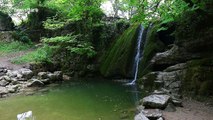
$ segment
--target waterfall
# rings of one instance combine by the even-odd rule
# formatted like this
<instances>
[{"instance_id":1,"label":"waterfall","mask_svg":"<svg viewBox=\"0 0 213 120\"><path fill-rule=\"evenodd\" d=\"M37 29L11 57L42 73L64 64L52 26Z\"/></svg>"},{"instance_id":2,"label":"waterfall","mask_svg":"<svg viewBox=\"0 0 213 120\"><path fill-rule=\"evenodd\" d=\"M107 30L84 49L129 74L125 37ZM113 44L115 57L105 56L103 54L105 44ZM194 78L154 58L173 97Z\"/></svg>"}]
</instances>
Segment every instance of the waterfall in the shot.
<instances>
[{"instance_id":1,"label":"waterfall","mask_svg":"<svg viewBox=\"0 0 213 120\"><path fill-rule=\"evenodd\" d=\"M137 40L137 43L136 48L137 46L136 50L136 54L134 60L133 70L134 74L134 80L133 78L132 82L128 83L128 85L134 85L137 79L138 72L138 68L141 56L140 52L141 54L140 48L141 50L141 43L143 42L142 39L143 41L143 36L144 28L141 24L140 27L140 28Z\"/></svg>"}]
</instances>

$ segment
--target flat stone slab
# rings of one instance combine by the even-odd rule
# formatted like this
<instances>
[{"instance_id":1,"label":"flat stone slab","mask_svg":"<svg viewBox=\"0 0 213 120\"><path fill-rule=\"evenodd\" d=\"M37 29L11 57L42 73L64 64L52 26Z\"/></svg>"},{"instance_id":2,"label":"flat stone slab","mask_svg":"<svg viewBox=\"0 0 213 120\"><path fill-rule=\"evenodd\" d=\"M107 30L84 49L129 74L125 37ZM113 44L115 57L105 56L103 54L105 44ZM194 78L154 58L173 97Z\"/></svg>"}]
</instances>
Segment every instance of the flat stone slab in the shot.
<instances>
[{"instance_id":1,"label":"flat stone slab","mask_svg":"<svg viewBox=\"0 0 213 120\"><path fill-rule=\"evenodd\" d=\"M148 97L143 98L142 103L144 107L145 105L145 108L155 108L164 109L167 105L170 99L170 96L168 95L149 95L151 96L146 96Z\"/></svg>"}]
</instances>

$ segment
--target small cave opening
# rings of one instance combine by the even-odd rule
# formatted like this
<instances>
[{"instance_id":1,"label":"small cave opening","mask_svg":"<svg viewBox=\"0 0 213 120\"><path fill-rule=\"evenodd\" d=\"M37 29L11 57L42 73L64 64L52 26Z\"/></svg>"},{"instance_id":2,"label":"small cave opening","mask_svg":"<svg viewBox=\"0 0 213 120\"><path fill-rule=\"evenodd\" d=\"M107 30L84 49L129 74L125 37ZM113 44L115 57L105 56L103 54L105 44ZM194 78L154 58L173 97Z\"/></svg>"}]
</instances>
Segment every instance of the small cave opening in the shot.
<instances>
[{"instance_id":1,"label":"small cave opening","mask_svg":"<svg viewBox=\"0 0 213 120\"><path fill-rule=\"evenodd\" d=\"M163 24L160 26L166 28L166 30L162 30L158 32L159 39L167 46L173 44L174 44L175 38L176 37L172 34L175 32L176 27L176 23L174 22L170 22L172 23Z\"/></svg>"}]
</instances>

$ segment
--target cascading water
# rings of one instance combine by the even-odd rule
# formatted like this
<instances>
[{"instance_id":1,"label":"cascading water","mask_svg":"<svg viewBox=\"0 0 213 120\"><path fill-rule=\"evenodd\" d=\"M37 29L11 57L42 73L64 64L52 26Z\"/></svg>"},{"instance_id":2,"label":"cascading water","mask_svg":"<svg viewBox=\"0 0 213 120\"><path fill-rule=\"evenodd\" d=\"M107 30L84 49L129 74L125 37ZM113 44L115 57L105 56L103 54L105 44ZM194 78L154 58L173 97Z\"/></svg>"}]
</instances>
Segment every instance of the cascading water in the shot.
<instances>
[{"instance_id":1,"label":"cascading water","mask_svg":"<svg viewBox=\"0 0 213 120\"><path fill-rule=\"evenodd\" d=\"M134 69L133 67L134 73L134 78L132 82L128 83L128 85L134 85L137 79L138 70L139 62L141 57L140 52L141 54L140 48L141 50L141 45L143 38L142 39L143 36L144 28L141 24L140 27L140 29L137 41L136 55L134 59L134 66L133 64Z\"/></svg>"}]
</instances>

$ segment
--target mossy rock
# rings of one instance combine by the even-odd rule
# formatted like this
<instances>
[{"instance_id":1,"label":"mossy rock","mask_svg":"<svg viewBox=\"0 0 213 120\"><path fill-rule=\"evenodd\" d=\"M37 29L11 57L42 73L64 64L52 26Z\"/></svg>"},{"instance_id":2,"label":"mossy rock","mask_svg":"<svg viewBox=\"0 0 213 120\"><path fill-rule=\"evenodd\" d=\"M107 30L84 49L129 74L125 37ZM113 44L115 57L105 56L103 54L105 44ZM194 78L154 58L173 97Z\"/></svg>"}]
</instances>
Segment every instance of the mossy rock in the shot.
<instances>
[{"instance_id":1,"label":"mossy rock","mask_svg":"<svg viewBox=\"0 0 213 120\"><path fill-rule=\"evenodd\" d=\"M100 66L100 73L106 77L120 76L125 77L132 77L132 71L135 53L135 49L138 33L139 28L139 24L135 24L131 26L112 44L112 46L111 47L107 53L101 57L101 60L102 62Z\"/></svg>"},{"instance_id":2,"label":"mossy rock","mask_svg":"<svg viewBox=\"0 0 213 120\"><path fill-rule=\"evenodd\" d=\"M212 58L196 60L188 61L187 64L187 68L184 77L182 81L183 89L186 93L192 93L194 95L213 95L213 89L212 91L213 86L213 82L212 77L213 79L213 73L212 62L208 62L213 60Z\"/></svg>"},{"instance_id":3,"label":"mossy rock","mask_svg":"<svg viewBox=\"0 0 213 120\"><path fill-rule=\"evenodd\" d=\"M160 41L157 31L159 29L160 25L161 24L157 23L155 24L150 28L149 29L147 35L146 41L144 47L143 53L143 57L141 61L140 60L139 69L139 75L137 76L141 77L146 74L152 70L152 67L150 63L151 60L157 52L160 52L164 50L165 48L164 42Z\"/></svg>"}]
</instances>

